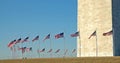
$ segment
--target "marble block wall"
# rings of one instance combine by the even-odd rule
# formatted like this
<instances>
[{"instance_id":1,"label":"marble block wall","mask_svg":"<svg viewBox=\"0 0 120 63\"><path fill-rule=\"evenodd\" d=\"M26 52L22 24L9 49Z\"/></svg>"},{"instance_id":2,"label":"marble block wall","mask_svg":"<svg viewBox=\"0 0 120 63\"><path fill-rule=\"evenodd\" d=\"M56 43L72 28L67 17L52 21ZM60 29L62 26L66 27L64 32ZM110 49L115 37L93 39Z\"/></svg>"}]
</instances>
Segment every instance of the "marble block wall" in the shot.
<instances>
[{"instance_id":1,"label":"marble block wall","mask_svg":"<svg viewBox=\"0 0 120 63\"><path fill-rule=\"evenodd\" d=\"M80 38L81 39L77 38L77 57L83 57L92 56L96 56L96 47L97 47L97 56L113 56L113 40L112 35L108 36L103 36L103 33L107 32L111 30L112 30L112 4L111 6L112 1L110 0L78 0L77 19L78 23L77 22L78 27L77 25L78 28L77 28L80 33ZM92 36L89 40L88 38L95 30L96 32L96 36ZM98 46L96 46L96 40L97 38L97 44Z\"/></svg>"}]
</instances>

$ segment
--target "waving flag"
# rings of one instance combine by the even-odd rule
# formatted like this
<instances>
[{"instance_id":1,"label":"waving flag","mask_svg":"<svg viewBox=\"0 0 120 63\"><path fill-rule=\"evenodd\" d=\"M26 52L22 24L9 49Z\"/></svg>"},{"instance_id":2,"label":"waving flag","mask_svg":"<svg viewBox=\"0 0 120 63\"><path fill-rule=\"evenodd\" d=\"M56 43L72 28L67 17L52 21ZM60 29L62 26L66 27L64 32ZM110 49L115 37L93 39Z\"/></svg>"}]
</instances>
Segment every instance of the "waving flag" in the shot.
<instances>
[{"instance_id":1,"label":"waving flag","mask_svg":"<svg viewBox=\"0 0 120 63\"><path fill-rule=\"evenodd\" d=\"M26 52L32 51L32 47L28 48L26 48Z\"/></svg>"},{"instance_id":2,"label":"waving flag","mask_svg":"<svg viewBox=\"0 0 120 63\"><path fill-rule=\"evenodd\" d=\"M72 53L75 53L76 51L76 49L73 49Z\"/></svg>"},{"instance_id":3,"label":"waving flag","mask_svg":"<svg viewBox=\"0 0 120 63\"><path fill-rule=\"evenodd\" d=\"M49 34L44 38L43 42L44 41L48 39L50 39L50 34Z\"/></svg>"},{"instance_id":4,"label":"waving flag","mask_svg":"<svg viewBox=\"0 0 120 63\"><path fill-rule=\"evenodd\" d=\"M22 48L18 47L18 50L26 49L28 47L20 47Z\"/></svg>"},{"instance_id":5,"label":"waving flag","mask_svg":"<svg viewBox=\"0 0 120 63\"><path fill-rule=\"evenodd\" d=\"M23 47L22 50L22 54L25 53L26 47Z\"/></svg>"},{"instance_id":6,"label":"waving flag","mask_svg":"<svg viewBox=\"0 0 120 63\"><path fill-rule=\"evenodd\" d=\"M39 40L39 36L37 36L31 41L33 42L37 40Z\"/></svg>"},{"instance_id":7,"label":"waving flag","mask_svg":"<svg viewBox=\"0 0 120 63\"><path fill-rule=\"evenodd\" d=\"M22 39L20 37L16 42L15 44L20 43Z\"/></svg>"},{"instance_id":8,"label":"waving flag","mask_svg":"<svg viewBox=\"0 0 120 63\"><path fill-rule=\"evenodd\" d=\"M55 35L56 40L57 39L62 38L64 37L64 33L62 33Z\"/></svg>"},{"instance_id":9,"label":"waving flag","mask_svg":"<svg viewBox=\"0 0 120 63\"><path fill-rule=\"evenodd\" d=\"M23 48L18 48L18 50L21 50L23 55L23 53L25 53L27 47L21 47Z\"/></svg>"},{"instance_id":10,"label":"waving flag","mask_svg":"<svg viewBox=\"0 0 120 63\"><path fill-rule=\"evenodd\" d=\"M32 51L32 47L30 47L29 50Z\"/></svg>"},{"instance_id":11,"label":"waving flag","mask_svg":"<svg viewBox=\"0 0 120 63\"><path fill-rule=\"evenodd\" d=\"M93 36L96 36L96 29L90 36L88 39L89 39Z\"/></svg>"},{"instance_id":12,"label":"waving flag","mask_svg":"<svg viewBox=\"0 0 120 63\"><path fill-rule=\"evenodd\" d=\"M45 50L45 48L44 48L40 51L38 52L44 52Z\"/></svg>"},{"instance_id":13,"label":"waving flag","mask_svg":"<svg viewBox=\"0 0 120 63\"><path fill-rule=\"evenodd\" d=\"M57 53L61 50L59 49L54 52Z\"/></svg>"},{"instance_id":14,"label":"waving flag","mask_svg":"<svg viewBox=\"0 0 120 63\"><path fill-rule=\"evenodd\" d=\"M24 42L28 42L29 37L27 37L21 42L23 43Z\"/></svg>"},{"instance_id":15,"label":"waving flag","mask_svg":"<svg viewBox=\"0 0 120 63\"><path fill-rule=\"evenodd\" d=\"M47 53L53 52L52 51L52 49L50 49Z\"/></svg>"},{"instance_id":16,"label":"waving flag","mask_svg":"<svg viewBox=\"0 0 120 63\"><path fill-rule=\"evenodd\" d=\"M79 32L77 32L75 33L70 35L71 37L75 37L79 36Z\"/></svg>"},{"instance_id":17,"label":"waving flag","mask_svg":"<svg viewBox=\"0 0 120 63\"><path fill-rule=\"evenodd\" d=\"M113 33L112 29L111 31L104 33L103 32L103 36L109 36L113 34Z\"/></svg>"},{"instance_id":18,"label":"waving flag","mask_svg":"<svg viewBox=\"0 0 120 63\"><path fill-rule=\"evenodd\" d=\"M15 45L16 41L17 40L12 40L14 41L11 41L8 45L9 48L13 47Z\"/></svg>"}]
</instances>

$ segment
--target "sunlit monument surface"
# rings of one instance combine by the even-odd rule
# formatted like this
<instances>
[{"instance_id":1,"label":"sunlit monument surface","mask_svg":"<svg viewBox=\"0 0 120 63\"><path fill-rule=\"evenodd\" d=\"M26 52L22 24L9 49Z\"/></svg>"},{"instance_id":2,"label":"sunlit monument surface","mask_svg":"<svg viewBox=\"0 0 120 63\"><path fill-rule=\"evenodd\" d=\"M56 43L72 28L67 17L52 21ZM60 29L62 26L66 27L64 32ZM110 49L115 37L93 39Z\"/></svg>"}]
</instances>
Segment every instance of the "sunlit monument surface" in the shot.
<instances>
[{"instance_id":1,"label":"sunlit monument surface","mask_svg":"<svg viewBox=\"0 0 120 63\"><path fill-rule=\"evenodd\" d=\"M77 28L80 33L80 38L81 39L77 38L77 57L82 57L97 56L113 56L113 42L112 38L113 39L112 35L107 36L103 36L103 33L111 31L112 29L112 2L111 0L78 0L78 9L77 13L78 11L77 15L78 23L77 22L78 27L79 28ZM89 38L95 31L95 33L89 40Z\"/></svg>"}]
</instances>

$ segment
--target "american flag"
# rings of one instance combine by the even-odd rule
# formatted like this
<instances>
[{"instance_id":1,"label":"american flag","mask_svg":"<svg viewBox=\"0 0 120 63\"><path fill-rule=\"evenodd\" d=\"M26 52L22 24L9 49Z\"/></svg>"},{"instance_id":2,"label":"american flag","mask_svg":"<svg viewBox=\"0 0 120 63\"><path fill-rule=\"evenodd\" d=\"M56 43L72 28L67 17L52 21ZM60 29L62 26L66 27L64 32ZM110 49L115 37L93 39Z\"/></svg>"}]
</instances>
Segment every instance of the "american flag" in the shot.
<instances>
[{"instance_id":1,"label":"american flag","mask_svg":"<svg viewBox=\"0 0 120 63\"><path fill-rule=\"evenodd\" d=\"M11 41L8 45L9 48L13 47L15 45L16 41L17 40L12 40L14 41Z\"/></svg>"},{"instance_id":2,"label":"american flag","mask_svg":"<svg viewBox=\"0 0 120 63\"><path fill-rule=\"evenodd\" d=\"M57 53L61 50L59 49L54 52Z\"/></svg>"},{"instance_id":3,"label":"american flag","mask_svg":"<svg viewBox=\"0 0 120 63\"><path fill-rule=\"evenodd\" d=\"M64 36L64 33L62 33L55 35L55 37L56 39L61 38L65 37Z\"/></svg>"},{"instance_id":4,"label":"american flag","mask_svg":"<svg viewBox=\"0 0 120 63\"><path fill-rule=\"evenodd\" d=\"M40 51L38 52L44 52L45 50L45 48L44 48Z\"/></svg>"},{"instance_id":5,"label":"american flag","mask_svg":"<svg viewBox=\"0 0 120 63\"><path fill-rule=\"evenodd\" d=\"M32 41L33 42L37 40L39 40L39 35L35 37Z\"/></svg>"},{"instance_id":6,"label":"american flag","mask_svg":"<svg viewBox=\"0 0 120 63\"><path fill-rule=\"evenodd\" d=\"M45 39L50 39L50 34L48 34L44 39L43 41L47 40Z\"/></svg>"},{"instance_id":7,"label":"american flag","mask_svg":"<svg viewBox=\"0 0 120 63\"><path fill-rule=\"evenodd\" d=\"M23 47L22 50L22 54L25 53L26 47Z\"/></svg>"},{"instance_id":8,"label":"american flag","mask_svg":"<svg viewBox=\"0 0 120 63\"><path fill-rule=\"evenodd\" d=\"M28 48L26 48L26 52L28 52L32 51L32 47Z\"/></svg>"},{"instance_id":9,"label":"american flag","mask_svg":"<svg viewBox=\"0 0 120 63\"><path fill-rule=\"evenodd\" d=\"M52 49L50 49L47 53L53 52L52 51Z\"/></svg>"},{"instance_id":10,"label":"american flag","mask_svg":"<svg viewBox=\"0 0 120 63\"><path fill-rule=\"evenodd\" d=\"M113 33L112 29L111 31L104 33L103 32L103 36L109 36L113 34Z\"/></svg>"},{"instance_id":11,"label":"american flag","mask_svg":"<svg viewBox=\"0 0 120 63\"><path fill-rule=\"evenodd\" d=\"M22 39L20 37L16 42L15 44L20 43Z\"/></svg>"},{"instance_id":12,"label":"american flag","mask_svg":"<svg viewBox=\"0 0 120 63\"><path fill-rule=\"evenodd\" d=\"M73 49L72 53L76 52L76 49Z\"/></svg>"},{"instance_id":13,"label":"american flag","mask_svg":"<svg viewBox=\"0 0 120 63\"><path fill-rule=\"evenodd\" d=\"M27 47L21 47L23 48L18 48L18 50L21 50L23 55L23 53L25 53Z\"/></svg>"},{"instance_id":14,"label":"american flag","mask_svg":"<svg viewBox=\"0 0 120 63\"><path fill-rule=\"evenodd\" d=\"M21 42L23 43L24 42L28 42L29 37L27 37Z\"/></svg>"},{"instance_id":15,"label":"american flag","mask_svg":"<svg viewBox=\"0 0 120 63\"><path fill-rule=\"evenodd\" d=\"M70 35L71 37L75 37L79 36L79 32L77 32L75 33Z\"/></svg>"},{"instance_id":16,"label":"american flag","mask_svg":"<svg viewBox=\"0 0 120 63\"><path fill-rule=\"evenodd\" d=\"M89 39L93 36L96 36L96 30L89 36L88 40Z\"/></svg>"}]
</instances>

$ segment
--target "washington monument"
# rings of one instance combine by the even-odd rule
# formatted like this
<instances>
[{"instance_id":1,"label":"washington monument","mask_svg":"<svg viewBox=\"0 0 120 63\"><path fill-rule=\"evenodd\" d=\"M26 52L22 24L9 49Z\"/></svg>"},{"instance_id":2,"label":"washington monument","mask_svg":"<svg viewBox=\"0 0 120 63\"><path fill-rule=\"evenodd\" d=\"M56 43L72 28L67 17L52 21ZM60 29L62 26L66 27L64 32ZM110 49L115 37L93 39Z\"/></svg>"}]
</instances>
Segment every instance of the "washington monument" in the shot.
<instances>
[{"instance_id":1,"label":"washington monument","mask_svg":"<svg viewBox=\"0 0 120 63\"><path fill-rule=\"evenodd\" d=\"M78 37L77 44L77 55L78 57L91 56L120 56L120 6L119 8L120 4L120 0L78 0L78 25L77 23L78 27L78 31L80 32L80 40ZM106 35L103 33L107 32L108 34Z\"/></svg>"},{"instance_id":2,"label":"washington monument","mask_svg":"<svg viewBox=\"0 0 120 63\"><path fill-rule=\"evenodd\" d=\"M113 37L112 35L106 36L103 35L103 33L108 32L112 30L112 1L110 0L78 0L78 17L77 15L78 20L77 18L78 24L77 23L78 27L79 28L77 28L80 33L80 40L78 37L77 44L77 57L81 57L94 56L113 56Z\"/></svg>"}]
</instances>

